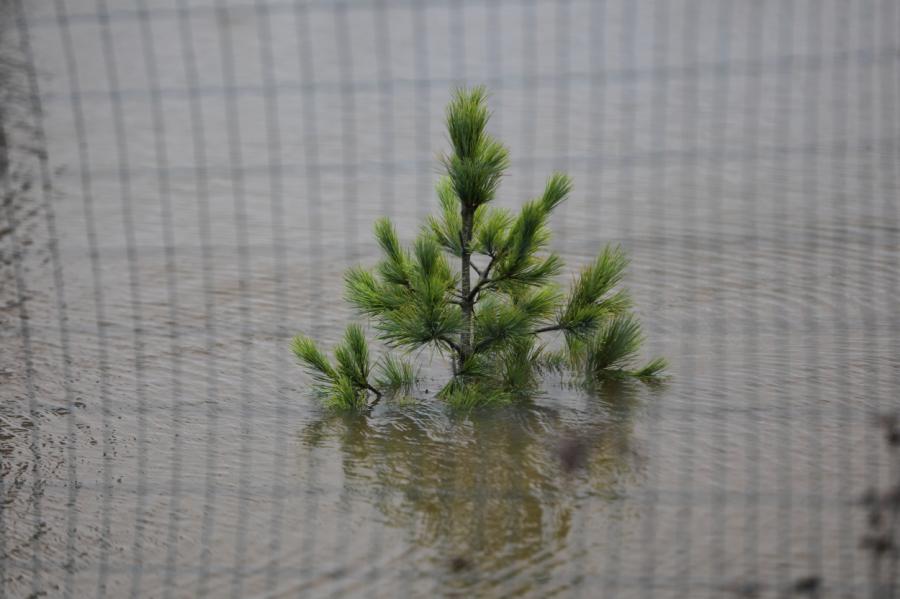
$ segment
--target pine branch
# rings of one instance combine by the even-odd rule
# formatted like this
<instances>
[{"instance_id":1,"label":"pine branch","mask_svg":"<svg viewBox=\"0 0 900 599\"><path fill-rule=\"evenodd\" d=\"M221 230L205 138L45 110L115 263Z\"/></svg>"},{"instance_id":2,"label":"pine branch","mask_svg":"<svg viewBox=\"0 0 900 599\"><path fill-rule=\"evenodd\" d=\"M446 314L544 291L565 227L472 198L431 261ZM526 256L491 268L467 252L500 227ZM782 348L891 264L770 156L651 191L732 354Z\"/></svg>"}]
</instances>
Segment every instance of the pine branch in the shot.
<instances>
[{"instance_id":1,"label":"pine branch","mask_svg":"<svg viewBox=\"0 0 900 599\"><path fill-rule=\"evenodd\" d=\"M451 339L443 336L436 339L436 340L441 342L445 344L449 347L460 356L462 356L462 350L460 346Z\"/></svg>"},{"instance_id":2,"label":"pine branch","mask_svg":"<svg viewBox=\"0 0 900 599\"><path fill-rule=\"evenodd\" d=\"M611 375L627 374L629 369L635 358L643 341L643 336L639 323L632 315L623 315L609 320L587 344L585 349L586 353L585 360L588 373L595 378L602 378Z\"/></svg>"},{"instance_id":3,"label":"pine branch","mask_svg":"<svg viewBox=\"0 0 900 599\"><path fill-rule=\"evenodd\" d=\"M633 377L644 379L651 379L661 377L668 366L668 363L666 359L662 358L655 358L639 369L630 373Z\"/></svg>"},{"instance_id":4,"label":"pine branch","mask_svg":"<svg viewBox=\"0 0 900 599\"><path fill-rule=\"evenodd\" d=\"M572 285L568 302L558 318L558 329L577 337L586 337L596 331L600 325L611 317L624 313L631 307L631 301L626 291L614 289L623 279L628 260L620 247L606 246L593 263L583 269Z\"/></svg>"},{"instance_id":5,"label":"pine branch","mask_svg":"<svg viewBox=\"0 0 900 599\"><path fill-rule=\"evenodd\" d=\"M301 335L297 335L292 342L292 351L303 364L312 377L321 384L331 384L337 380L337 374L327 358L318 348L313 340L308 337Z\"/></svg>"},{"instance_id":6,"label":"pine branch","mask_svg":"<svg viewBox=\"0 0 900 599\"><path fill-rule=\"evenodd\" d=\"M332 365L325 355L321 352L309 338L302 336L295 337L292 344L292 349L316 382L314 389L321 395L329 406L341 409L361 409L366 407L366 394L371 391L378 401L383 394L368 382L370 368L368 348L361 328L357 325L349 325L343 340L335 349L336 366Z\"/></svg>"},{"instance_id":7,"label":"pine branch","mask_svg":"<svg viewBox=\"0 0 900 599\"><path fill-rule=\"evenodd\" d=\"M334 350L338 373L350 379L357 386L364 389L373 390L368 381L371 369L370 358L368 348L362 328L356 324L352 324L347 327L343 341Z\"/></svg>"},{"instance_id":8,"label":"pine branch","mask_svg":"<svg viewBox=\"0 0 900 599\"><path fill-rule=\"evenodd\" d=\"M530 334L537 335L549 332L560 331L565 330L563 326L558 324L554 324L536 329Z\"/></svg>"},{"instance_id":9,"label":"pine branch","mask_svg":"<svg viewBox=\"0 0 900 599\"><path fill-rule=\"evenodd\" d=\"M501 208L493 208L488 209L482 218L476 220L474 234L473 251L495 258L500 254L507 241L507 237L513 218L508 210Z\"/></svg>"},{"instance_id":10,"label":"pine branch","mask_svg":"<svg viewBox=\"0 0 900 599\"><path fill-rule=\"evenodd\" d=\"M496 260L493 256L483 271L479 273L480 275L479 279L476 284L471 290L467 299L469 301L475 301L479 293L485 286L494 282L489 279L489 277L492 267L496 264Z\"/></svg>"}]
</instances>

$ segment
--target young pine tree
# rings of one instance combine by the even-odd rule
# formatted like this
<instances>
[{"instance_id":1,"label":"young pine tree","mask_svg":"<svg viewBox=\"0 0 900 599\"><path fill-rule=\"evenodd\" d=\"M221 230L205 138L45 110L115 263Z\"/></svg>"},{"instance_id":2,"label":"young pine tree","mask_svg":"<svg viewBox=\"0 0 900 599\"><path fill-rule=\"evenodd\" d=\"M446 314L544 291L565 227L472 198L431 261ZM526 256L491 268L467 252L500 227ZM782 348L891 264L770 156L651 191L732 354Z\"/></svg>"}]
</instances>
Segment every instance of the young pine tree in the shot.
<instances>
[{"instance_id":1,"label":"young pine tree","mask_svg":"<svg viewBox=\"0 0 900 599\"><path fill-rule=\"evenodd\" d=\"M643 337L626 291L620 287L628 261L620 248L607 246L573 281L566 295L553 280L564 269L561 257L549 250L548 217L570 194L571 179L560 172L550 176L540 197L525 203L517 213L490 205L509 162L507 149L485 130L490 116L484 88L457 91L446 111L446 127L453 151L440 157L445 173L437 185L440 214L429 218L410 248L403 247L390 220L380 219L375 225L375 235L384 255L374 270L352 267L345 275L346 299L373 324L380 341L405 355L426 347L452 359L452 377L438 395L455 406L464 408L509 401L535 390L541 371L571 371L587 382L613 377L653 378L661 375L666 362L659 358L637 369L634 365ZM386 394L411 391L416 379L416 368L406 360L390 353L373 363L362 328L353 323L334 351L334 363L305 335L294 338L293 351L314 378L316 390L329 406L353 410L366 408Z\"/></svg>"}]
</instances>

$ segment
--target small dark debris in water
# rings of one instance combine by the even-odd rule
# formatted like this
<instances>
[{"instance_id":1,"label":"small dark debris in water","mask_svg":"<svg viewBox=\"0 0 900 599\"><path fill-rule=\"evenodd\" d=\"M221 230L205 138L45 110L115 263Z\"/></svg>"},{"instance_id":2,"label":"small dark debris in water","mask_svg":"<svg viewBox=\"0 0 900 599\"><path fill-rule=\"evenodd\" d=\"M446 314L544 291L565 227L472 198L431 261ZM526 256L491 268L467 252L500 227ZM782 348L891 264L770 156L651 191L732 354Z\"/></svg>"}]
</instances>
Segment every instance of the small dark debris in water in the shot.
<instances>
[{"instance_id":1,"label":"small dark debris in water","mask_svg":"<svg viewBox=\"0 0 900 599\"><path fill-rule=\"evenodd\" d=\"M5 310L12 310L19 307L25 303L26 299L19 299L21 300L12 301L3 306L0 306L0 309ZM20 318L27 321L28 317L27 314L23 314ZM10 264L13 262L10 260L4 263Z\"/></svg>"},{"instance_id":2,"label":"small dark debris in water","mask_svg":"<svg viewBox=\"0 0 900 599\"><path fill-rule=\"evenodd\" d=\"M887 441L890 446L895 447L900 446L900 430L895 429L890 430L887 434Z\"/></svg>"},{"instance_id":3,"label":"small dark debris in water","mask_svg":"<svg viewBox=\"0 0 900 599\"><path fill-rule=\"evenodd\" d=\"M895 508L900 507L900 485L896 485L882 495L882 504L888 507Z\"/></svg>"},{"instance_id":4,"label":"small dark debris in water","mask_svg":"<svg viewBox=\"0 0 900 599\"><path fill-rule=\"evenodd\" d=\"M879 423L884 431L887 444L891 447L896 447L900 446L900 423L897 414L891 413L883 414L879 419Z\"/></svg>"},{"instance_id":5,"label":"small dark debris in water","mask_svg":"<svg viewBox=\"0 0 900 599\"><path fill-rule=\"evenodd\" d=\"M860 544L860 548L870 551L876 555L883 555L894 551L895 547L892 539L886 535L866 535L862 540Z\"/></svg>"},{"instance_id":6,"label":"small dark debris in water","mask_svg":"<svg viewBox=\"0 0 900 599\"><path fill-rule=\"evenodd\" d=\"M870 488L861 496L860 503L876 513L879 509L889 508L893 509L900 508L900 485L895 485L886 491L879 493L876 489ZM870 523L874 525L881 521L870 518Z\"/></svg>"},{"instance_id":7,"label":"small dark debris in water","mask_svg":"<svg viewBox=\"0 0 900 599\"><path fill-rule=\"evenodd\" d=\"M32 541L38 540L41 537L47 532L48 526L46 522L40 522L36 530L32 533L31 538Z\"/></svg>"},{"instance_id":8,"label":"small dark debris in water","mask_svg":"<svg viewBox=\"0 0 900 599\"><path fill-rule=\"evenodd\" d=\"M807 576L799 579L794 583L793 588L794 592L798 594L807 594L812 595L817 594L821 586L821 579L817 576Z\"/></svg>"},{"instance_id":9,"label":"small dark debris in water","mask_svg":"<svg viewBox=\"0 0 900 599\"><path fill-rule=\"evenodd\" d=\"M571 472L585 466L586 458L586 448L585 444L581 439L575 438L562 439L558 449L558 453L563 470L567 472Z\"/></svg>"},{"instance_id":10,"label":"small dark debris in water","mask_svg":"<svg viewBox=\"0 0 900 599\"><path fill-rule=\"evenodd\" d=\"M868 519L868 523L870 528L877 529L881 524L883 520L882 516L880 511L876 509L869 512Z\"/></svg>"},{"instance_id":11,"label":"small dark debris in water","mask_svg":"<svg viewBox=\"0 0 900 599\"><path fill-rule=\"evenodd\" d=\"M873 488L868 488L862 496L860 500L863 506L870 507L874 507L878 502L878 495L877 491Z\"/></svg>"},{"instance_id":12,"label":"small dark debris in water","mask_svg":"<svg viewBox=\"0 0 900 599\"><path fill-rule=\"evenodd\" d=\"M470 561L464 557L458 556L453 558L450 562L450 567L451 571L456 573L464 571L469 569L473 566Z\"/></svg>"},{"instance_id":13,"label":"small dark debris in water","mask_svg":"<svg viewBox=\"0 0 900 599\"><path fill-rule=\"evenodd\" d=\"M752 582L737 582L726 589L738 597L749 599L752 599L758 597L760 592L760 587L758 583Z\"/></svg>"},{"instance_id":14,"label":"small dark debris in water","mask_svg":"<svg viewBox=\"0 0 900 599\"><path fill-rule=\"evenodd\" d=\"M893 413L885 413L880 416L878 420L880 425L885 428L888 429L896 427L898 421L897 414Z\"/></svg>"}]
</instances>

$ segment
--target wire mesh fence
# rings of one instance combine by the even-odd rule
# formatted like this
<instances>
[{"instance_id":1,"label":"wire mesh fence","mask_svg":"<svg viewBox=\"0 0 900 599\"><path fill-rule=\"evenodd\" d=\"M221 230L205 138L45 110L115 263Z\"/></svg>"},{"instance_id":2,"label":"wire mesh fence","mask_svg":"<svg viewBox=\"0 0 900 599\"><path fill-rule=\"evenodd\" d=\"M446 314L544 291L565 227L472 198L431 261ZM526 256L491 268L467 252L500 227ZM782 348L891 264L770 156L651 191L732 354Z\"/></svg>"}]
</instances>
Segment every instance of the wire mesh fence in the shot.
<instances>
[{"instance_id":1,"label":"wire mesh fence","mask_svg":"<svg viewBox=\"0 0 900 599\"><path fill-rule=\"evenodd\" d=\"M898 365L900 5L893 0L295 0L56 0L39 3L0 1L0 173L3 183L0 256L0 596L421 596L425 595L670 597L894 596L897 467L891 412L897 409ZM553 217L554 245L575 273L607 242L620 243L632 258L628 278L648 339L647 353L669 358L669 378L659 386L610 383L588 392L552 378L527 402L485 413L455 414L434 397L442 375L429 364L415 402L385 403L363 417L343 417L319 406L288 348L298 331L334 342L353 315L341 300L344 268L374 262L373 222L389 215L406 242L436 208L437 154L447 148L443 108L457 86L488 87L494 133L509 147L512 161L496 202L511 209L537 194L553 169L571 173L575 192Z\"/></svg>"}]
</instances>

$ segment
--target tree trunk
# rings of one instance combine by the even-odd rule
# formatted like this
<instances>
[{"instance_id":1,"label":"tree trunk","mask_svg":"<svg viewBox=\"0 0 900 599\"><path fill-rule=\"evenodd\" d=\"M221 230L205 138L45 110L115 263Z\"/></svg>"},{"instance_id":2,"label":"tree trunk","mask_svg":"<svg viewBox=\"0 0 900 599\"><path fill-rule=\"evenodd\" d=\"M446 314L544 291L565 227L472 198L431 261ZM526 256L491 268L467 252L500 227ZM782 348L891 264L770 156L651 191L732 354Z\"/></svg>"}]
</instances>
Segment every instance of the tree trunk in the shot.
<instances>
[{"instance_id":1,"label":"tree trunk","mask_svg":"<svg viewBox=\"0 0 900 599\"><path fill-rule=\"evenodd\" d=\"M460 335L460 353L459 360L461 368L463 362L471 356L473 343L473 320L474 302L470 301L469 296L471 289L471 254L470 249L474 217L473 212L463 206L462 211L462 245L463 243L461 262L461 284L463 329Z\"/></svg>"}]
</instances>

